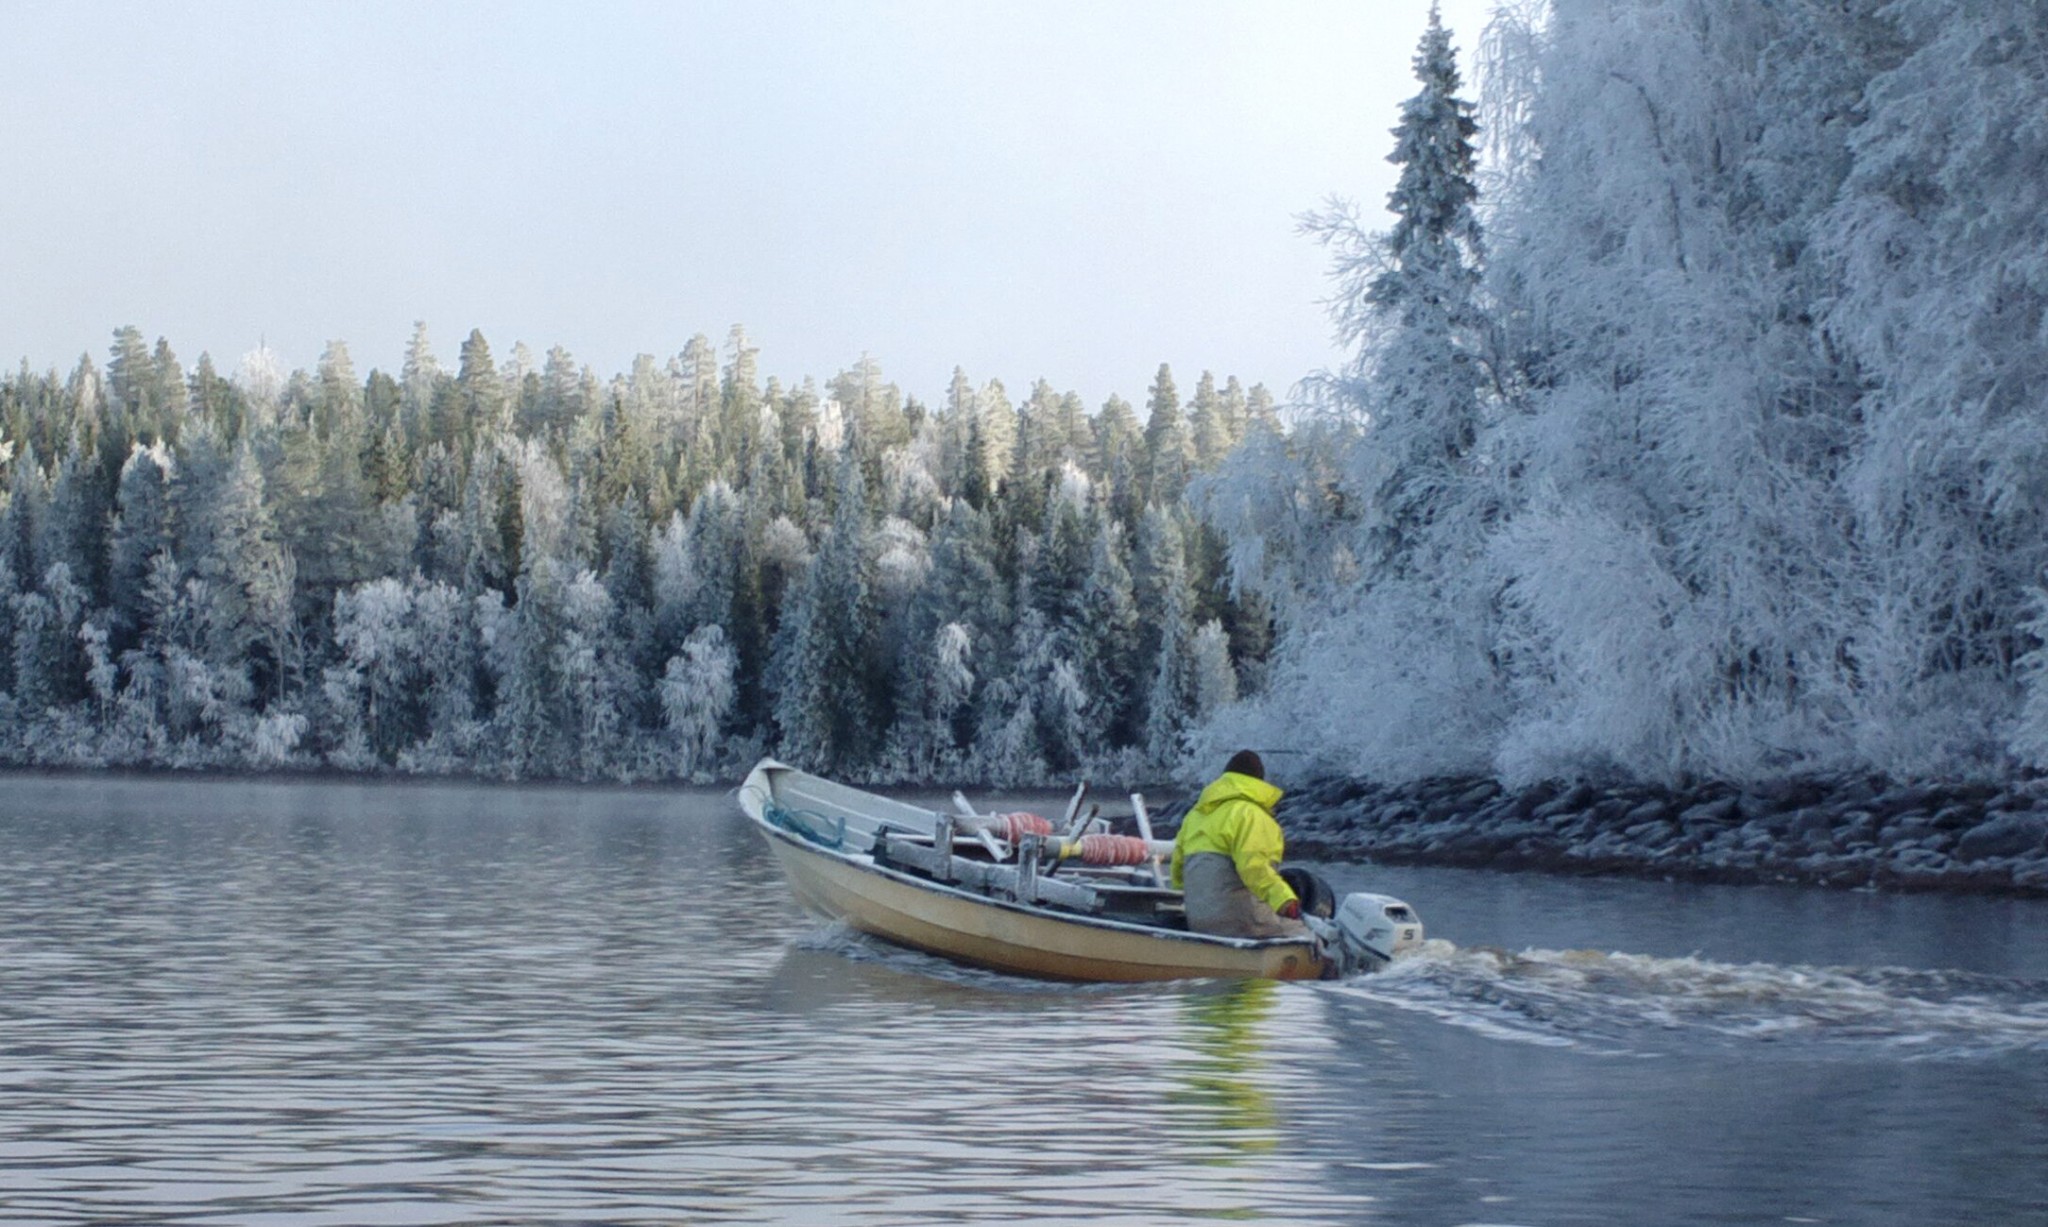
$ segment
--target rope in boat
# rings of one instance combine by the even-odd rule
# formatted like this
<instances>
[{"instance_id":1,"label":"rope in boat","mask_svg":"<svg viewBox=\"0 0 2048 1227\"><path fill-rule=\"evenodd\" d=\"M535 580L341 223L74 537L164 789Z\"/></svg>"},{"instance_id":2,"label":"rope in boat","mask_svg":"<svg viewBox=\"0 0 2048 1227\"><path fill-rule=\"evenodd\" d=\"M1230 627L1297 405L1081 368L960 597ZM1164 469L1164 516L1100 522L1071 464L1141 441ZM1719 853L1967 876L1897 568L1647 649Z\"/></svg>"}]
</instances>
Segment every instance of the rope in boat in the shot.
<instances>
[{"instance_id":1,"label":"rope in boat","mask_svg":"<svg viewBox=\"0 0 2048 1227\"><path fill-rule=\"evenodd\" d=\"M810 810L792 810L772 801L766 801L763 807L764 815L772 825L826 848L839 849L845 845L846 821L845 816L829 816Z\"/></svg>"},{"instance_id":2,"label":"rope in boat","mask_svg":"<svg viewBox=\"0 0 2048 1227\"><path fill-rule=\"evenodd\" d=\"M1014 844L1025 835L1050 835L1052 831L1052 822L1039 814L1023 811L1018 811L986 816L988 833Z\"/></svg>"},{"instance_id":3,"label":"rope in boat","mask_svg":"<svg viewBox=\"0 0 2048 1227\"><path fill-rule=\"evenodd\" d=\"M1147 863L1151 857L1151 851L1145 840L1136 836L1105 834L1089 834L1078 840L1082 863L1098 866L1135 866Z\"/></svg>"}]
</instances>

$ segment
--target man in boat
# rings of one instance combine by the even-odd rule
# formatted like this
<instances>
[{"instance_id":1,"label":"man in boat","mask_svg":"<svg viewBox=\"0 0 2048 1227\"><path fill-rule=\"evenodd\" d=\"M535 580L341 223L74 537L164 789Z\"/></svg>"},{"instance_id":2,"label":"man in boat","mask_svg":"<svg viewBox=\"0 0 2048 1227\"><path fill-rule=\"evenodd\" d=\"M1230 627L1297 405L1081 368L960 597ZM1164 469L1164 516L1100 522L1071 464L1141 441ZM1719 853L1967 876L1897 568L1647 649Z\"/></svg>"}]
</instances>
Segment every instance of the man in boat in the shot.
<instances>
[{"instance_id":1,"label":"man in boat","mask_svg":"<svg viewBox=\"0 0 2048 1227\"><path fill-rule=\"evenodd\" d=\"M1272 813L1283 792L1264 780L1262 759L1254 752L1244 749L1230 759L1223 774L1205 789L1183 820L1176 838L1171 865L1171 885L1183 890L1188 928L1197 932L1240 937L1300 936L1307 932L1300 918L1300 901L1277 871L1284 852L1284 836Z\"/></svg>"}]
</instances>

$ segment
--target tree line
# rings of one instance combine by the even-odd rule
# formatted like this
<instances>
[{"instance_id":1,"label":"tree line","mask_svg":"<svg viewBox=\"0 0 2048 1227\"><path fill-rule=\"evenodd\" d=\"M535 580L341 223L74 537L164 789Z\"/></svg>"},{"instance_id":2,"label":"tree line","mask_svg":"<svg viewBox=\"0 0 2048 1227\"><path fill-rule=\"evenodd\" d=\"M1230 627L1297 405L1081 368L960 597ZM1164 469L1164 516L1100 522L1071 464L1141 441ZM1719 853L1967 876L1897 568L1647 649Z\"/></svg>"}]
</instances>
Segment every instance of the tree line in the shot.
<instances>
[{"instance_id":1,"label":"tree line","mask_svg":"<svg viewBox=\"0 0 2048 1227\"><path fill-rule=\"evenodd\" d=\"M474 330L446 370L418 326L398 372L356 373L345 343L330 343L313 371L287 370L261 348L224 378L204 354L188 372L167 343L121 327L103 369L86 355L68 375L22 368L0 382L0 757L23 764L311 767L591 779L712 778L764 752L853 779L1039 782L1080 769L1135 779L1173 762L1189 726L1259 685L1272 629L1264 600L1227 586L1221 538L1190 514L1183 493L1251 434L1279 431L1270 394L1204 373L1186 400L1162 364L1140 411L1116 395L1094 410L1041 379L1022 396L957 371L940 405L905 396L867 357L822 385L761 377L756 346L736 327L721 348L699 334L666 363L646 356L605 380L558 348L499 361Z\"/></svg>"}]
</instances>

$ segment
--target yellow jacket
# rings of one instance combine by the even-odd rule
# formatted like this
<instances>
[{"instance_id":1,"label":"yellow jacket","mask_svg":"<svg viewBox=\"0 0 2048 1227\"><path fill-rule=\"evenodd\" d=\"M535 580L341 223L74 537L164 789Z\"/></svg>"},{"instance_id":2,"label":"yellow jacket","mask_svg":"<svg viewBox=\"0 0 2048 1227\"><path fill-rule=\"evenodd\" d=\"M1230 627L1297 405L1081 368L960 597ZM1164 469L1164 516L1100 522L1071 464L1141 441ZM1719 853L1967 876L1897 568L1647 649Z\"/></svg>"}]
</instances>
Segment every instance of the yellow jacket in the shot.
<instances>
[{"instance_id":1,"label":"yellow jacket","mask_svg":"<svg viewBox=\"0 0 2048 1227\"><path fill-rule=\"evenodd\" d=\"M1227 771L1205 789L1182 822L1175 843L1171 866L1171 884L1181 889L1184 857L1205 851L1230 856L1248 890L1275 910L1297 897L1276 870L1284 854L1284 837L1271 812L1284 792L1258 778Z\"/></svg>"}]
</instances>

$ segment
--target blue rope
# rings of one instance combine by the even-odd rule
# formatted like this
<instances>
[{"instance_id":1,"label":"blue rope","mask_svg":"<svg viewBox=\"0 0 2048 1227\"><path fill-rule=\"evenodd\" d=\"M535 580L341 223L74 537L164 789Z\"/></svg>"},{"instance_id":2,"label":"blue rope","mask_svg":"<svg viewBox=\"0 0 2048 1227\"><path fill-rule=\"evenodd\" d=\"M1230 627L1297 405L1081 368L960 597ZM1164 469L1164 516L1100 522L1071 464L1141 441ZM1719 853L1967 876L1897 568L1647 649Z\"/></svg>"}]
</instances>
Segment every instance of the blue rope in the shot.
<instances>
[{"instance_id":1,"label":"blue rope","mask_svg":"<svg viewBox=\"0 0 2048 1227\"><path fill-rule=\"evenodd\" d=\"M828 816L809 810L792 810L770 801L764 804L763 812L770 824L820 846L836 850L845 847L846 820L844 816ZM830 831L822 829L829 825Z\"/></svg>"}]
</instances>

